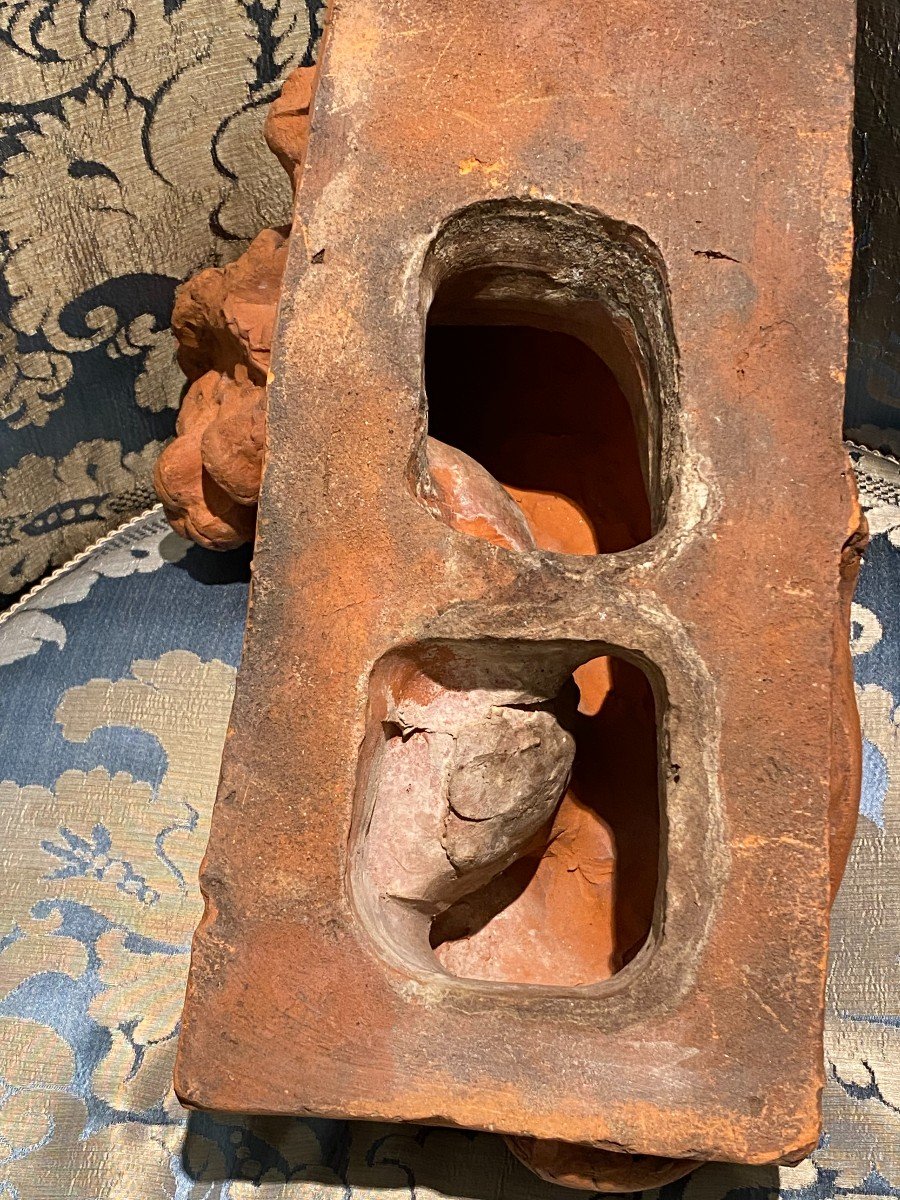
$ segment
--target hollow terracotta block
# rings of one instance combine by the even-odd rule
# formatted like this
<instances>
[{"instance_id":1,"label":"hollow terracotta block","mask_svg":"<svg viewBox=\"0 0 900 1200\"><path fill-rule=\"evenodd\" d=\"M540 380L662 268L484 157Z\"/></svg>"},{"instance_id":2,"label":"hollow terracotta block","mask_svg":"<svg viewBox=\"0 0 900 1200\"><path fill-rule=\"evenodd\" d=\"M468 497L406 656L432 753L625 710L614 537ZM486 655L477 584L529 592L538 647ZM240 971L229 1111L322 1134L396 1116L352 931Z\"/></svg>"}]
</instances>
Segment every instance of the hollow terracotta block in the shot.
<instances>
[{"instance_id":1,"label":"hollow terracotta block","mask_svg":"<svg viewBox=\"0 0 900 1200\"><path fill-rule=\"evenodd\" d=\"M467 0L345 0L334 8L299 189L270 364L249 263L238 269L239 304L216 337L233 349L225 385L186 351L196 418L186 422L176 520L200 511L198 463L227 498L222 538L254 500L262 451L260 390L271 371L249 627L202 883L208 907L195 940L175 1081L184 1102L216 1110L434 1122L498 1130L541 1175L612 1190L663 1182L694 1161L796 1162L817 1143L822 1075L822 1013L830 900L852 835L860 758L847 643L848 611L863 530L840 438L849 259L850 1L709 4L500 1L476 16ZM524 327L579 339L611 368L638 441L648 503L600 544L587 518L630 487L625 459L599 486L587 445L604 430L570 432L559 471L583 470L575 492L512 486L501 452L488 470L440 440L422 390L426 322L436 327ZM583 915L568 875L598 912L614 852L586 834L576 786L586 770L579 732L611 691L620 701L619 752L660 798L653 836L623 878L618 942ZM478 889L531 859L553 938L587 949L567 973L521 966L529 917L520 910L500 949L476 939ZM293 168L291 114L309 108L307 84L281 107L275 147ZM657 732L648 745L628 736L642 712ZM270 308L282 266L256 285ZM548 437L517 461L548 463ZM608 779L618 747L608 745L597 768ZM190 295L178 301L190 337Z\"/></svg>"}]
</instances>

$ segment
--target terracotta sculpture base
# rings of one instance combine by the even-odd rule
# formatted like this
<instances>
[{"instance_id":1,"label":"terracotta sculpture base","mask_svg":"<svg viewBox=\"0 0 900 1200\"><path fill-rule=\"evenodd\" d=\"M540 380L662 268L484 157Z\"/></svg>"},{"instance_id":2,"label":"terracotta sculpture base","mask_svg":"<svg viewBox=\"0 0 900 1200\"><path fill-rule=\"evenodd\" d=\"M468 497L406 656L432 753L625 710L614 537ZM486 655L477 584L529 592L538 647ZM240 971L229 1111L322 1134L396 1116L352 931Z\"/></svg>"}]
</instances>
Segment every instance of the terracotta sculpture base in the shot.
<instances>
[{"instance_id":1,"label":"terracotta sculpture base","mask_svg":"<svg viewBox=\"0 0 900 1200\"><path fill-rule=\"evenodd\" d=\"M364 3L341 10L317 112L333 140L300 172L311 86L305 75L270 121L268 137L301 191L295 235L262 234L241 263L198 279L179 298L175 320L191 385L176 440L159 462L159 489L175 526L209 545L247 539L266 457L253 617L204 881L209 908L196 942L176 1084L189 1104L469 1124L508 1132L512 1149L542 1176L612 1192L661 1185L706 1158L794 1162L816 1141L822 970L829 890L839 877L854 817L858 742L844 637L862 532L835 432L840 390L807 368L841 346L839 270L823 275L818 217L762 209L776 230L790 229L802 267L791 288L764 252L766 226L739 206L724 175L722 203L759 260L708 294L710 265L737 259L686 242L687 214L640 178L644 152L666 173L630 83L634 144L614 203L615 138L596 121L576 139L577 94L598 96L604 68L580 60L553 75L569 124L535 140L506 102L522 95L547 98L535 30L519 29L500 85L481 79L504 149L493 157L463 153L472 126L453 97L436 40L450 14L434 11L392 47L398 72L361 83L353 55L379 25ZM738 432L766 419L785 447L800 439L774 380L793 379L815 421L802 457L775 478L763 443ZM793 342L763 310L751 318L751 293L764 305L819 315ZM806 719L789 657L828 701L828 721ZM795 499L828 479L815 522L797 525ZM740 372L717 375L708 347L731 338ZM786 126L776 123L776 178L798 160ZM417 54L432 66L426 112L414 101ZM839 102L812 92L802 102L826 121ZM475 69L493 56L462 20ZM269 353L283 270L287 271L277 354ZM837 0L825 23L840 48L845 13ZM699 134L692 124L677 153L686 162ZM733 122L715 135L725 153L735 137ZM618 45L592 27L584 44ZM838 134L817 144L829 164Z\"/></svg>"}]
</instances>

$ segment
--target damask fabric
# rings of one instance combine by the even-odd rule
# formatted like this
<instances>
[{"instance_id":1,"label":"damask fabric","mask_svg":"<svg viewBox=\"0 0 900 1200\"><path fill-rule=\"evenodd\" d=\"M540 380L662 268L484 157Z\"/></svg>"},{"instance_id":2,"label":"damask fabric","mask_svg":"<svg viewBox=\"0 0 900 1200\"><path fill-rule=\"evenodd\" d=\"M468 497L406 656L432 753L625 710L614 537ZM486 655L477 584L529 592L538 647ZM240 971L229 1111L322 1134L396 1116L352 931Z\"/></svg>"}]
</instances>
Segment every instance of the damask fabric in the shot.
<instances>
[{"instance_id":1,"label":"damask fabric","mask_svg":"<svg viewBox=\"0 0 900 1200\"><path fill-rule=\"evenodd\" d=\"M900 197L900 87L898 83L897 58L900 41L900 7L895 0L857 0L856 95L854 126L854 214L856 234L850 300L851 336L848 355L845 424L848 436L869 447L900 455L900 340L896 322L897 282L900 277L900 228L896 218Z\"/></svg>"},{"instance_id":2,"label":"damask fabric","mask_svg":"<svg viewBox=\"0 0 900 1200\"><path fill-rule=\"evenodd\" d=\"M150 473L164 441L171 435L183 385L168 328L175 286L200 268L233 260L261 228L288 220L291 194L284 173L263 142L262 127L266 107L291 69L310 60L324 3L320 0L18 0L0 5L0 603L150 503Z\"/></svg>"},{"instance_id":3,"label":"damask fabric","mask_svg":"<svg viewBox=\"0 0 900 1200\"><path fill-rule=\"evenodd\" d=\"M227 1200L365 1199L374 1195L466 1197L475 1200L572 1200L572 1193L541 1182L513 1160L498 1137L455 1130L187 1114L171 1093L171 1072L191 934L202 908L195 880L206 837L240 649L248 580L248 554L215 556L177 539L157 512L131 524L0 622L0 835L0 1199L5 1200ZM853 643L865 740L865 777L858 833L834 915L826 1042L825 1136L812 1159L793 1170L710 1165L664 1190L664 1200L742 1200L778 1193L787 1200L818 1200L836 1195L900 1196L900 557L900 466L870 454L855 454L873 535L854 607Z\"/></svg>"}]
</instances>

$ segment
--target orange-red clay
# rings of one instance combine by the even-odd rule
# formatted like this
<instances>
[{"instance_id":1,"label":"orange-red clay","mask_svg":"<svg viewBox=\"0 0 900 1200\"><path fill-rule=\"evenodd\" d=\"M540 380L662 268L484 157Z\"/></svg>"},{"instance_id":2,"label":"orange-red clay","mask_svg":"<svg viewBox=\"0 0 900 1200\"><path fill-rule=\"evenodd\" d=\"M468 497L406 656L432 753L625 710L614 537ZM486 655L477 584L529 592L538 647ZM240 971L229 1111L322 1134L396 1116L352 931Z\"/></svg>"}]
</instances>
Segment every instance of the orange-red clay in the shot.
<instances>
[{"instance_id":1,"label":"orange-red clay","mask_svg":"<svg viewBox=\"0 0 900 1200\"><path fill-rule=\"evenodd\" d=\"M497 1129L536 1173L572 1186L620 1192L663 1185L706 1159L796 1162L817 1140L827 913L853 833L860 744L846 643L850 598L865 534L839 438L849 222L843 120L849 113L850 3L829 0L816 33L836 72L792 72L771 89L772 56L747 23L722 27L715 64L703 48L711 20L673 4L616 16L576 4L572 45L604 47L595 58L547 41L540 21L503 2L471 29L462 0L431 7L408 28L404 6L354 0L336 15L309 135L313 72L296 72L267 118L266 138L299 190L294 232L266 230L234 265L201 273L180 291L173 321L190 387L156 482L174 528L205 545L224 549L252 538L264 465L253 609L203 884L209 907L196 939L175 1085L185 1102L211 1108L442 1122ZM748 146L780 188L746 201ZM480 116L452 82L459 60L468 62ZM657 58L666 70L665 106L642 86ZM797 109L822 129L815 146L797 144ZM806 176L829 194L829 224L807 200ZM769 17L796 41L783 6ZM742 255L703 247L715 237Z\"/></svg>"}]
</instances>

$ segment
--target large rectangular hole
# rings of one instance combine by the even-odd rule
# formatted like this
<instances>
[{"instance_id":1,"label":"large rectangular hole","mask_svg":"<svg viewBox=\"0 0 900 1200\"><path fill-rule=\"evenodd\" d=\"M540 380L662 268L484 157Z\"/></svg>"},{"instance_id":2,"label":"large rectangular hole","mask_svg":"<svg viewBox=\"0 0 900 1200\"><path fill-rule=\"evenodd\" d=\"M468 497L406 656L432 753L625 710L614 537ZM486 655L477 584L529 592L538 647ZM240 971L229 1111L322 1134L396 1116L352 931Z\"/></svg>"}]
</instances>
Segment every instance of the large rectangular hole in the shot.
<instances>
[{"instance_id":1,"label":"large rectangular hole","mask_svg":"<svg viewBox=\"0 0 900 1200\"><path fill-rule=\"evenodd\" d=\"M369 732L364 751L362 821L354 855L355 896L375 936L403 960L466 979L569 988L601 983L630 963L651 937L660 893L661 827L658 712L664 694L637 657L597 645L448 642L397 650L380 661L372 680Z\"/></svg>"},{"instance_id":2,"label":"large rectangular hole","mask_svg":"<svg viewBox=\"0 0 900 1200\"><path fill-rule=\"evenodd\" d=\"M431 510L457 528L481 537L487 531L476 518L493 482L503 486L529 528L517 534L509 511L489 534L496 544L582 555L622 552L643 544L662 528L672 484L670 473L677 440L675 350L661 256L641 231L575 206L510 200L477 204L452 215L437 233L423 266L423 403L428 439L424 455L417 449L413 474L416 491ZM441 490L452 475L471 494L448 498Z\"/></svg>"}]
</instances>

